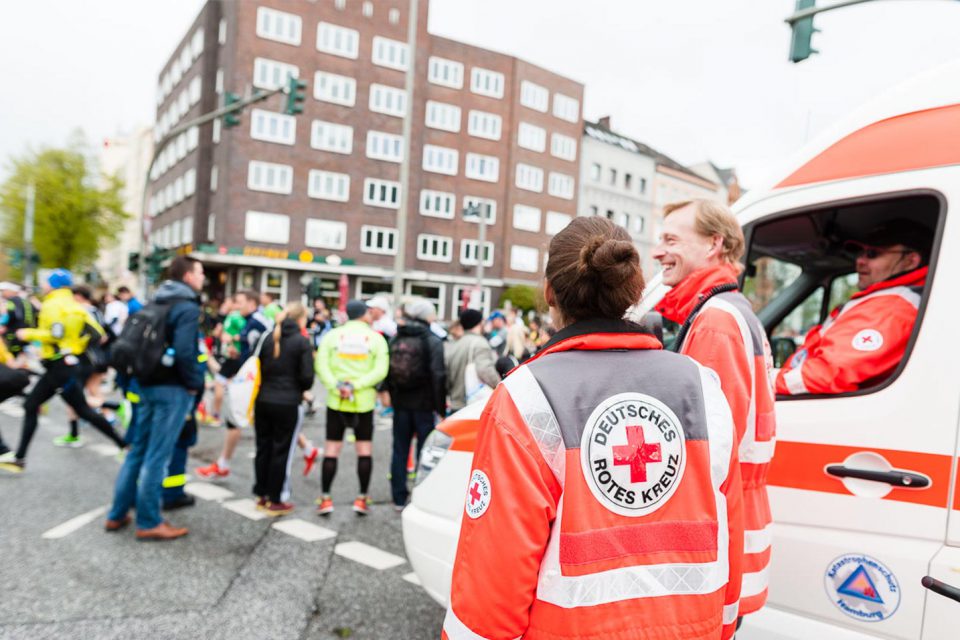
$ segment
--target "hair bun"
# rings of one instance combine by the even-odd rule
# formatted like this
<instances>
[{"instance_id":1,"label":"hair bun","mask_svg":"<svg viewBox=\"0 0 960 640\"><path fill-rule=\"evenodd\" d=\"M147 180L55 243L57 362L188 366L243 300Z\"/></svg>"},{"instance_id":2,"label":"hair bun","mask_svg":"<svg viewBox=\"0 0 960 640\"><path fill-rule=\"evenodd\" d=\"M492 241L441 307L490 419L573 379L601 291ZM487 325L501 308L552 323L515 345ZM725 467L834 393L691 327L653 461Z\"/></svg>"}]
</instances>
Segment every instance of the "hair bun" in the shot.
<instances>
[{"instance_id":1,"label":"hair bun","mask_svg":"<svg viewBox=\"0 0 960 640\"><path fill-rule=\"evenodd\" d=\"M636 248L632 242L600 236L593 236L581 249L578 268L581 274L592 276L606 283L617 284L632 277L639 269L639 255Z\"/></svg>"}]
</instances>

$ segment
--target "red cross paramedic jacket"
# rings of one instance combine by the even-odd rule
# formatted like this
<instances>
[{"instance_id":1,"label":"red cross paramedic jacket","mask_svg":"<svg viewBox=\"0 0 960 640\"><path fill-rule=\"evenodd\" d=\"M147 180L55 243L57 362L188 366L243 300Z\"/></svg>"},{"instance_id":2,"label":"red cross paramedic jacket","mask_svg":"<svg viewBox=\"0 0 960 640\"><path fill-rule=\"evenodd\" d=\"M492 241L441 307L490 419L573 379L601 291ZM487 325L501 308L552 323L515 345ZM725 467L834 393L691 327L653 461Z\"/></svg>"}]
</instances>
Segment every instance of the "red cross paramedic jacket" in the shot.
<instances>
[{"instance_id":1,"label":"red cross paramedic jacket","mask_svg":"<svg viewBox=\"0 0 960 640\"><path fill-rule=\"evenodd\" d=\"M889 376L901 361L916 319L922 291L927 275L927 266L875 284L853 295L847 303L833 310L826 322L810 330L802 346L779 372L776 381L776 393L785 395L806 394L834 394L858 390L876 384Z\"/></svg>"},{"instance_id":2,"label":"red cross paramedic jacket","mask_svg":"<svg viewBox=\"0 0 960 640\"><path fill-rule=\"evenodd\" d=\"M739 614L744 615L758 611L766 603L772 520L766 488L769 466L775 448L775 427L774 396L769 374L772 363L769 344L762 326L745 297L735 290L708 296L716 286L737 284L737 271L731 264L701 269L690 274L665 296L657 308L665 317L676 322L685 323L697 305L707 300L693 318L679 351L716 372L719 376L723 392L731 409L738 437L739 455L743 489L744 541L743 577Z\"/></svg>"},{"instance_id":3,"label":"red cross paramedic jacket","mask_svg":"<svg viewBox=\"0 0 960 640\"><path fill-rule=\"evenodd\" d=\"M537 356L513 371L497 388L482 413L454 568L450 600L442 637L453 640L485 638L655 640L730 638L734 632L743 540L740 478L732 419L715 375L688 358L661 350L659 341L628 322L595 321L576 324L561 331Z\"/></svg>"}]
</instances>

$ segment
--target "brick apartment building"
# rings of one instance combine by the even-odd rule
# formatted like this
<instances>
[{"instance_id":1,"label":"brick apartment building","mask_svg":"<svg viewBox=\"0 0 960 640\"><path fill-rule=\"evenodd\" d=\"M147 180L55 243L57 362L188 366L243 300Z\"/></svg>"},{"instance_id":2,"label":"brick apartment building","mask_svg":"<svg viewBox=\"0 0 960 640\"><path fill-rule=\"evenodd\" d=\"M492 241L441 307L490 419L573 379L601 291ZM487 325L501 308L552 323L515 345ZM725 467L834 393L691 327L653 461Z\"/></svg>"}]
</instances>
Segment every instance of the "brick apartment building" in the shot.
<instances>
[{"instance_id":1,"label":"brick apartment building","mask_svg":"<svg viewBox=\"0 0 960 640\"><path fill-rule=\"evenodd\" d=\"M434 299L443 318L455 317L463 291L475 283L478 225L460 215L467 203L480 203L488 217L484 288L487 309L511 283L539 284L549 238L577 214L583 85L521 60L427 33L429 1L420 0L413 101L406 93L408 0L272 0L254 3L209 0L159 76L156 139L178 123L217 108L224 92L243 93L249 85L270 90L294 75L308 82L308 97L299 116L283 115L281 95L243 110L240 125L226 130L219 121L186 132L164 151L154 169L149 206L149 242L154 246L190 252L204 261L213 296L249 287L276 292L285 300L299 299L313 286L335 305L341 276L349 277L349 297L365 297L391 289L400 198L408 202L404 279L406 292ZM410 192L400 193L403 114L412 108Z\"/></svg>"}]
</instances>

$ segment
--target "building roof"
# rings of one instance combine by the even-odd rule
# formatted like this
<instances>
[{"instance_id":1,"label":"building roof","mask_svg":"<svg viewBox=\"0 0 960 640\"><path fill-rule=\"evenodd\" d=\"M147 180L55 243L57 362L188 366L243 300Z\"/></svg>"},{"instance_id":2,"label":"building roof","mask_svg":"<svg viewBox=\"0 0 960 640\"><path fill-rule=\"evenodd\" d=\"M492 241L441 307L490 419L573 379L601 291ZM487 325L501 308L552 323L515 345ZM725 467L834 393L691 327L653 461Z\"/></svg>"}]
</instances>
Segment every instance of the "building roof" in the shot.
<instances>
[{"instance_id":1,"label":"building roof","mask_svg":"<svg viewBox=\"0 0 960 640\"><path fill-rule=\"evenodd\" d=\"M584 121L584 134L601 142L622 148L628 151L653 158L658 165L664 166L704 181L704 177L668 156L645 144L615 132L608 127L598 122Z\"/></svg>"}]
</instances>

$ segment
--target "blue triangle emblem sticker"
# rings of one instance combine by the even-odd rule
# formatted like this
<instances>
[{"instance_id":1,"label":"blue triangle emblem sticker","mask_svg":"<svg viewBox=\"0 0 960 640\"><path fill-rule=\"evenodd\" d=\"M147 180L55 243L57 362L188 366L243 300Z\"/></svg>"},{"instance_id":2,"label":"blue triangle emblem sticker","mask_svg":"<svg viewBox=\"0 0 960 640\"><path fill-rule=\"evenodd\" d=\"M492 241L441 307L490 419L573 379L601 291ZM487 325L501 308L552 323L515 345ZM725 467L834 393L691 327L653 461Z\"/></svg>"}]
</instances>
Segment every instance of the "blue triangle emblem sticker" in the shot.
<instances>
[{"instance_id":1,"label":"blue triangle emblem sticker","mask_svg":"<svg viewBox=\"0 0 960 640\"><path fill-rule=\"evenodd\" d=\"M884 603L873 581L863 565L859 565L837 589L838 593L844 595L880 604Z\"/></svg>"}]
</instances>

